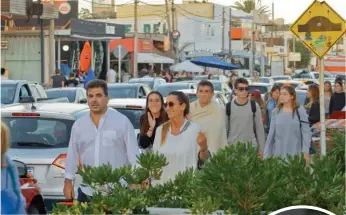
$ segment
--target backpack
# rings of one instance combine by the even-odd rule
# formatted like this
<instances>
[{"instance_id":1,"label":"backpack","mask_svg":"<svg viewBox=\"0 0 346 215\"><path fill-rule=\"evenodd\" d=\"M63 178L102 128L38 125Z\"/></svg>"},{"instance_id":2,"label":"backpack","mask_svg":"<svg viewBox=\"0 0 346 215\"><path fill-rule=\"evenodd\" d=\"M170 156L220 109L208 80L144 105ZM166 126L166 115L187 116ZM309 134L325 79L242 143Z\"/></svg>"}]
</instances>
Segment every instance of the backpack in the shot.
<instances>
[{"instance_id":1,"label":"backpack","mask_svg":"<svg viewBox=\"0 0 346 215\"><path fill-rule=\"evenodd\" d=\"M256 110L257 112L256 107L256 102L252 100L250 100L251 104L251 108L253 115L253 128L256 139L257 139L256 126L255 124ZM226 114L228 118L228 125L227 132L227 136L229 136L230 128L230 124L231 108L231 104L232 104L234 100L231 100L231 102L228 102L226 105Z\"/></svg>"},{"instance_id":2,"label":"backpack","mask_svg":"<svg viewBox=\"0 0 346 215\"><path fill-rule=\"evenodd\" d=\"M296 112L299 122L300 126L301 138L301 142L303 145L303 140L302 127L302 123L308 123L309 125L309 122L301 121L300 115L298 110L297 108ZM312 141L311 142L309 150L309 154L315 154L316 152L315 146L314 145Z\"/></svg>"},{"instance_id":3,"label":"backpack","mask_svg":"<svg viewBox=\"0 0 346 215\"><path fill-rule=\"evenodd\" d=\"M1 191L1 214L25 214L25 205L23 205L22 200L22 195L20 191L20 187L15 187L19 185L18 184L16 177L18 177L13 169L13 168L17 168L13 165L11 165L11 161L7 157L8 163L8 167L3 168L2 171L6 171L6 177L5 177L1 179L6 181L5 182L1 182L6 184L6 188L2 190ZM9 179L7 178L10 178L13 187L7 187L7 184Z\"/></svg>"}]
</instances>

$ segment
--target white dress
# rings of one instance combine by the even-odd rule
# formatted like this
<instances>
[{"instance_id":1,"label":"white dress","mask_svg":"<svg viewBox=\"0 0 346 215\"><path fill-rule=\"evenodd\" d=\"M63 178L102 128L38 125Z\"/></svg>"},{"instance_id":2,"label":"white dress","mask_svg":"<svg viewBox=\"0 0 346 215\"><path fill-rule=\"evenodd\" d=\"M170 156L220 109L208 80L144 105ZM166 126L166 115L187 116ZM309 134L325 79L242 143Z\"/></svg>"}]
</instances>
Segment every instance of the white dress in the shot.
<instances>
[{"instance_id":1,"label":"white dress","mask_svg":"<svg viewBox=\"0 0 346 215\"><path fill-rule=\"evenodd\" d=\"M158 152L164 154L167 159L168 165L163 168L163 172L160 181L154 181L154 184L159 183L164 183L171 179L174 179L176 174L184 171L188 168L192 167L197 169L198 153L200 148L197 142L198 135L201 130L199 125L191 121L190 120L190 124L185 131L180 134L175 136L171 134L171 129L170 127L166 137L165 144L161 144L162 125L157 128L156 134L153 146L153 151ZM183 125L182 124L181 131L187 122L186 119Z\"/></svg>"}]
</instances>

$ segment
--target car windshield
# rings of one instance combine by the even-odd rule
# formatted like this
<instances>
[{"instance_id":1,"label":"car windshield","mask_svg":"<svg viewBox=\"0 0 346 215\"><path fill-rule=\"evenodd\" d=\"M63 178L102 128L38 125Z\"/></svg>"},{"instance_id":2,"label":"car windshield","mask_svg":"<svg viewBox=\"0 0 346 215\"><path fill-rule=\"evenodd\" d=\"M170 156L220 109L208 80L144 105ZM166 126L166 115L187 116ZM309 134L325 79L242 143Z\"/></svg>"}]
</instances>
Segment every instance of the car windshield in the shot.
<instances>
[{"instance_id":1,"label":"car windshield","mask_svg":"<svg viewBox=\"0 0 346 215\"><path fill-rule=\"evenodd\" d=\"M221 93L222 90L221 83L216 82L218 83L216 83L214 82L212 83L214 87L214 91L220 91Z\"/></svg>"},{"instance_id":2,"label":"car windshield","mask_svg":"<svg viewBox=\"0 0 346 215\"><path fill-rule=\"evenodd\" d=\"M315 79L319 79L319 73L314 73L314 77ZM324 76L324 78L332 78L332 76L328 74L325 73Z\"/></svg>"},{"instance_id":3,"label":"car windshield","mask_svg":"<svg viewBox=\"0 0 346 215\"><path fill-rule=\"evenodd\" d=\"M127 88L123 87L110 87L108 90L109 97L112 99L115 98L137 98L136 88L134 87L129 87Z\"/></svg>"},{"instance_id":4,"label":"car windshield","mask_svg":"<svg viewBox=\"0 0 346 215\"><path fill-rule=\"evenodd\" d=\"M117 108L113 108L116 110L127 117L132 124L135 130L136 129L140 129L140 118L143 113L144 110L142 109L133 109Z\"/></svg>"},{"instance_id":5,"label":"car windshield","mask_svg":"<svg viewBox=\"0 0 346 215\"><path fill-rule=\"evenodd\" d=\"M264 94L268 92L268 87L262 86L249 86L249 92L254 91L252 90L257 90L261 92L261 94Z\"/></svg>"},{"instance_id":6,"label":"car windshield","mask_svg":"<svg viewBox=\"0 0 346 215\"><path fill-rule=\"evenodd\" d=\"M180 85L159 85L155 90L159 92L160 92L163 97L167 97L170 92L178 90L189 89L189 85L182 84Z\"/></svg>"},{"instance_id":7,"label":"car windshield","mask_svg":"<svg viewBox=\"0 0 346 215\"><path fill-rule=\"evenodd\" d=\"M292 79L288 76L278 76L276 77L272 77L274 81L285 80L290 80Z\"/></svg>"},{"instance_id":8,"label":"car windshield","mask_svg":"<svg viewBox=\"0 0 346 215\"><path fill-rule=\"evenodd\" d=\"M12 104L14 101L14 99L16 91L16 85L12 84L1 84L1 103L4 104Z\"/></svg>"},{"instance_id":9,"label":"car windshield","mask_svg":"<svg viewBox=\"0 0 346 215\"><path fill-rule=\"evenodd\" d=\"M71 130L74 120L67 120L50 118L20 117L5 117L1 119L4 121L10 130L12 143L10 148L39 148L43 147L44 148L48 147L51 148L63 148L68 147L69 142L70 138Z\"/></svg>"},{"instance_id":10,"label":"car windshield","mask_svg":"<svg viewBox=\"0 0 346 215\"><path fill-rule=\"evenodd\" d=\"M296 88L301 84L297 83L275 83L281 87L284 86L293 86L291 87Z\"/></svg>"},{"instance_id":11,"label":"car windshield","mask_svg":"<svg viewBox=\"0 0 346 215\"><path fill-rule=\"evenodd\" d=\"M188 96L189 100L190 103L195 101L198 100L198 96L197 98L196 94L185 94Z\"/></svg>"},{"instance_id":12,"label":"car windshield","mask_svg":"<svg viewBox=\"0 0 346 215\"><path fill-rule=\"evenodd\" d=\"M76 91L74 90L51 90L53 91L48 90L46 91L48 98L53 99L64 97L67 97L70 103L76 102L75 101L76 95Z\"/></svg>"},{"instance_id":13,"label":"car windshield","mask_svg":"<svg viewBox=\"0 0 346 215\"><path fill-rule=\"evenodd\" d=\"M202 76L196 76L192 79L195 80L208 80L208 76L206 75ZM220 80L220 77L218 76L213 76L213 80Z\"/></svg>"},{"instance_id":14,"label":"car windshield","mask_svg":"<svg viewBox=\"0 0 346 215\"><path fill-rule=\"evenodd\" d=\"M297 91L296 94L298 100L301 107L303 107L307 96L307 92L305 91Z\"/></svg>"},{"instance_id":15,"label":"car windshield","mask_svg":"<svg viewBox=\"0 0 346 215\"><path fill-rule=\"evenodd\" d=\"M148 86L152 89L154 85L154 81L148 80L140 80L136 79L138 80L129 80L128 83L137 83L144 84Z\"/></svg>"},{"instance_id":16,"label":"car windshield","mask_svg":"<svg viewBox=\"0 0 346 215\"><path fill-rule=\"evenodd\" d=\"M261 83L270 83L270 79L268 78L261 78L260 76L259 81Z\"/></svg>"}]
</instances>

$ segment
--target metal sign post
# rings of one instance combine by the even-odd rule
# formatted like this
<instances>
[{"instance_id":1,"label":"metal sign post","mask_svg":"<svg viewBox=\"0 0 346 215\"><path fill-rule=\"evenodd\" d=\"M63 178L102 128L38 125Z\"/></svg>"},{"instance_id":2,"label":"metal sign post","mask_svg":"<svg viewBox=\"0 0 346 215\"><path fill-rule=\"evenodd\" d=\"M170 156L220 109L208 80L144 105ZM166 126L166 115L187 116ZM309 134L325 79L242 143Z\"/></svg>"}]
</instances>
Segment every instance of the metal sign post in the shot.
<instances>
[{"instance_id":1,"label":"metal sign post","mask_svg":"<svg viewBox=\"0 0 346 215\"><path fill-rule=\"evenodd\" d=\"M320 89L320 113L321 131L320 137L321 147L321 153L322 155L326 155L326 132L325 117L325 113L324 94L324 58L320 59L319 81Z\"/></svg>"},{"instance_id":2,"label":"metal sign post","mask_svg":"<svg viewBox=\"0 0 346 215\"><path fill-rule=\"evenodd\" d=\"M121 59L123 59L119 56L121 56L122 46L119 46L118 51L118 57L119 55L118 60L118 82L121 83Z\"/></svg>"}]
</instances>

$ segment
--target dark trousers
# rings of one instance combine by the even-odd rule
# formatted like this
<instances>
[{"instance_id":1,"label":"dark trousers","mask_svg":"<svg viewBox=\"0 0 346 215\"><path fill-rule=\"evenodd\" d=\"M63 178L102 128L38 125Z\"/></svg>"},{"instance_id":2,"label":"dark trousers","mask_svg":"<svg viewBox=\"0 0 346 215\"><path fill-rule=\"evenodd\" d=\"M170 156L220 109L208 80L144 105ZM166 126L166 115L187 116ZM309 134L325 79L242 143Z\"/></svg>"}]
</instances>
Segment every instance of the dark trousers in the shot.
<instances>
[{"instance_id":1,"label":"dark trousers","mask_svg":"<svg viewBox=\"0 0 346 215\"><path fill-rule=\"evenodd\" d=\"M84 202L82 203L88 202L86 203L90 202L90 201L92 197L88 195L87 195L84 193L82 191L79 187L77 191L78 193L77 201L80 202Z\"/></svg>"}]
</instances>

